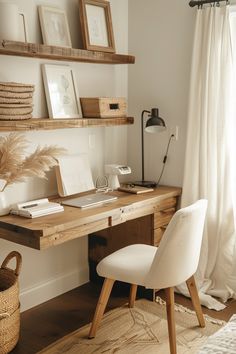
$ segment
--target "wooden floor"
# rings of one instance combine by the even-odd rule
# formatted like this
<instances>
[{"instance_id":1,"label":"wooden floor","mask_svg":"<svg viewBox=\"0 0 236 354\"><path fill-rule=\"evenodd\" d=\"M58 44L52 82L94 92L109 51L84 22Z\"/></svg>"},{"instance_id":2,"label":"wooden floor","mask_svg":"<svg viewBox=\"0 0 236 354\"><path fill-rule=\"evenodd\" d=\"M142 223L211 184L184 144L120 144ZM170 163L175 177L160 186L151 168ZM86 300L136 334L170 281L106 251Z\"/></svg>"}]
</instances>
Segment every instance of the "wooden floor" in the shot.
<instances>
[{"instance_id":1,"label":"wooden floor","mask_svg":"<svg viewBox=\"0 0 236 354\"><path fill-rule=\"evenodd\" d=\"M82 286L40 305L21 314L21 331L20 340L16 347L12 352L14 354L32 354L36 353L50 344L69 333L90 322L92 318L100 290L100 286L90 283ZM107 310L123 305L127 302L128 289L126 288L121 290L118 285L112 293ZM236 310L236 301L229 301L225 310L219 312L208 310L203 308L204 312L215 318L223 319L227 321ZM190 300L180 295L176 295L176 302L180 303L192 309ZM161 291L160 296L164 297Z\"/></svg>"}]
</instances>

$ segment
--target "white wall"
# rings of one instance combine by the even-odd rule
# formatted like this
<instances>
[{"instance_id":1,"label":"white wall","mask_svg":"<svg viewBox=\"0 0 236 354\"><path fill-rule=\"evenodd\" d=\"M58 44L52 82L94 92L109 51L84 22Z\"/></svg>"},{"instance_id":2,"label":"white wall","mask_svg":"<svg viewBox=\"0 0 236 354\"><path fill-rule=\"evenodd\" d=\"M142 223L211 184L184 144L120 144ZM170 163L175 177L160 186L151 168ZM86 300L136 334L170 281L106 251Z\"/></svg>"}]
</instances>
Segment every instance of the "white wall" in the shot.
<instances>
[{"instance_id":1,"label":"white wall","mask_svg":"<svg viewBox=\"0 0 236 354\"><path fill-rule=\"evenodd\" d=\"M149 110L153 107L159 108L161 116L169 127L179 125L179 140L171 144L165 172L161 181L162 184L176 185L181 186L183 175L188 97L190 67L195 15L196 11L188 6L188 1L184 0L172 1L168 0L129 0L129 51L136 56L136 64L129 67L129 88L128 93L130 114L135 116L135 126L128 128L128 160L134 172L134 179L141 179L141 148L140 144L141 136L141 113L144 109ZM157 134L145 134L145 179L157 180L161 170L167 142L169 137L169 132Z\"/></svg>"},{"instance_id":2,"label":"white wall","mask_svg":"<svg viewBox=\"0 0 236 354\"><path fill-rule=\"evenodd\" d=\"M87 236L44 251L37 251L0 239L0 263L11 250L17 250L23 255L23 267L20 279L22 311L88 281ZM0 81L11 81L35 84L34 105L34 117L48 117L40 67L42 63L61 64L68 64L73 68L81 97L92 96L127 96L127 65L110 65L60 62L36 59L7 56L1 55L0 60ZM94 179L99 175L104 174L104 162L115 163L127 163L127 147L126 143L127 133L127 127L111 127L109 128L86 128L49 131L26 132L25 134L30 143L29 151L33 151L38 144L55 144L67 148L70 153L87 152L89 156ZM69 19L69 24L73 47L81 48L80 28L79 21L78 0L47 0L43 1L15 0L11 2L18 4L20 11L24 12L26 16L29 36L28 41L42 43L37 11L37 5L41 4L58 7L65 9ZM16 184L7 190L9 202L23 201L54 194L56 193L56 184L54 172L48 174L48 180L30 179L26 183ZM124 0L112 0L111 4L113 23L117 53L127 53L128 43L128 2ZM88 143L89 135L93 135L95 146L92 150Z\"/></svg>"}]
</instances>

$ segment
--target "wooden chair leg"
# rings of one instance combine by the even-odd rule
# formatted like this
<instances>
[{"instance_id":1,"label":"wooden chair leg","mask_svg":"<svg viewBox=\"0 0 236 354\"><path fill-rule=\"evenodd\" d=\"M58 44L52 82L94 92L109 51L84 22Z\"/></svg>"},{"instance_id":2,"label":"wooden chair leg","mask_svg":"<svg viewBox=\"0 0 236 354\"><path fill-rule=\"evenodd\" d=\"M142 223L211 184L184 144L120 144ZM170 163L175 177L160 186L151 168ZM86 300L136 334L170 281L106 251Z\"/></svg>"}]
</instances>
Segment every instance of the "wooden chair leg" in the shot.
<instances>
[{"instance_id":1,"label":"wooden chair leg","mask_svg":"<svg viewBox=\"0 0 236 354\"><path fill-rule=\"evenodd\" d=\"M137 290L137 285L135 284L131 284L130 292L129 297L129 307L132 308L134 307L134 303L136 298Z\"/></svg>"},{"instance_id":2,"label":"wooden chair leg","mask_svg":"<svg viewBox=\"0 0 236 354\"><path fill-rule=\"evenodd\" d=\"M102 289L100 295L95 312L93 320L88 337L90 338L94 338L96 334L97 329L100 323L104 313L108 300L110 296L113 285L115 281L116 280L114 280L107 278L104 281Z\"/></svg>"},{"instance_id":3,"label":"wooden chair leg","mask_svg":"<svg viewBox=\"0 0 236 354\"><path fill-rule=\"evenodd\" d=\"M193 306L197 316L200 327L205 327L205 320L203 315L201 306L200 302L196 285L195 281L194 276L191 276L186 282L191 298Z\"/></svg>"},{"instance_id":4,"label":"wooden chair leg","mask_svg":"<svg viewBox=\"0 0 236 354\"><path fill-rule=\"evenodd\" d=\"M166 308L167 314L168 328L169 338L170 354L177 354L176 341L176 331L175 327L174 308L174 288L172 287L165 289L166 297Z\"/></svg>"}]
</instances>

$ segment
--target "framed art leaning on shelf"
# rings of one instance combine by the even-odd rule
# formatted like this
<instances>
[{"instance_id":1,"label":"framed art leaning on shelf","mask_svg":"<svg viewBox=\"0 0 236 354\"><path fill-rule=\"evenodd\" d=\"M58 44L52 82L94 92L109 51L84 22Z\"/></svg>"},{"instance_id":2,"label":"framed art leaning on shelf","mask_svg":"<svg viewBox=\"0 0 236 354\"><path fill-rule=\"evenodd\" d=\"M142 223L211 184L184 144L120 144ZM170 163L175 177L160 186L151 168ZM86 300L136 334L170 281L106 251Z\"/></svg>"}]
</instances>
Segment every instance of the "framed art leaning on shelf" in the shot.
<instances>
[{"instance_id":1,"label":"framed art leaning on shelf","mask_svg":"<svg viewBox=\"0 0 236 354\"><path fill-rule=\"evenodd\" d=\"M73 72L71 67L66 65L59 65L43 64L42 67L43 78L48 109L50 119L51 118L56 118L60 119L67 118L82 118L81 108L80 103L78 90L75 81Z\"/></svg>"},{"instance_id":2,"label":"framed art leaning on shelf","mask_svg":"<svg viewBox=\"0 0 236 354\"><path fill-rule=\"evenodd\" d=\"M115 53L115 46L110 5L109 1L101 0L79 0L80 22L82 34L83 41L85 49L99 51Z\"/></svg>"},{"instance_id":3,"label":"framed art leaning on shelf","mask_svg":"<svg viewBox=\"0 0 236 354\"><path fill-rule=\"evenodd\" d=\"M61 9L52 7L42 6L38 6L38 10L43 40L43 44L50 45L68 47L72 47L69 29L66 13Z\"/></svg>"}]
</instances>

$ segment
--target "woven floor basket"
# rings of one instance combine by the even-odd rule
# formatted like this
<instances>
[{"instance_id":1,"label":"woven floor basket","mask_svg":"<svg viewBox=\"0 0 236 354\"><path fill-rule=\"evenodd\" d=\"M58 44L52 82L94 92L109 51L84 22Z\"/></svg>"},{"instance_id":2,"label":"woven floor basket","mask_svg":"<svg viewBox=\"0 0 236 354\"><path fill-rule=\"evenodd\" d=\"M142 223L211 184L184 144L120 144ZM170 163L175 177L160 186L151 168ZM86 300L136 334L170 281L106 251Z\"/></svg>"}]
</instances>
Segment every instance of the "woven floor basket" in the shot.
<instances>
[{"instance_id":1,"label":"woven floor basket","mask_svg":"<svg viewBox=\"0 0 236 354\"><path fill-rule=\"evenodd\" d=\"M19 340L20 322L20 313L19 294L19 290L18 277L20 272L22 260L21 255L17 252L13 251L4 260L0 269L0 354L6 354L10 352L15 346ZM6 267L7 265L12 258L16 257L16 269L14 270Z\"/></svg>"}]
</instances>

